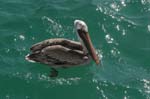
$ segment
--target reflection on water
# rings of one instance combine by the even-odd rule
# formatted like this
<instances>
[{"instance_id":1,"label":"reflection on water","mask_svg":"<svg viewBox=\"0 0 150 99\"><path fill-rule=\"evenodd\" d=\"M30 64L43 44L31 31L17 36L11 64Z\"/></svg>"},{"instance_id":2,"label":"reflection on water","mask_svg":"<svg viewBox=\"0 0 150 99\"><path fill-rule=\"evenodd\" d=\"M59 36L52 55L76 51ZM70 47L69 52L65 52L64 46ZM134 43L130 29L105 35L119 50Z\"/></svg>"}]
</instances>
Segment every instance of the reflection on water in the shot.
<instances>
[{"instance_id":1,"label":"reflection on water","mask_svg":"<svg viewBox=\"0 0 150 99\"><path fill-rule=\"evenodd\" d=\"M0 99L42 99L49 98L58 99L62 98L81 99L85 98L92 99L150 99L150 72L149 63L150 41L150 1L148 0L91 0L75 0L71 1L67 0L59 1L60 0L52 1L47 0L41 1L42 0L37 1L33 0L28 1L20 0L10 1L12 0L0 0L0 30L1 34L0 39L0 47L1 45L0 54L0 76L1 80L0 85ZM74 19L82 19L88 23L91 38L97 51L97 53L101 60L101 65L96 66L93 62L86 66L62 70L64 69L59 70L61 74L58 78L51 78L48 76L50 69L49 67L42 64L35 64L27 62L24 58L27 53L29 53L29 49L31 45L40 41L50 38L62 37L77 40L73 25Z\"/></svg>"}]
</instances>

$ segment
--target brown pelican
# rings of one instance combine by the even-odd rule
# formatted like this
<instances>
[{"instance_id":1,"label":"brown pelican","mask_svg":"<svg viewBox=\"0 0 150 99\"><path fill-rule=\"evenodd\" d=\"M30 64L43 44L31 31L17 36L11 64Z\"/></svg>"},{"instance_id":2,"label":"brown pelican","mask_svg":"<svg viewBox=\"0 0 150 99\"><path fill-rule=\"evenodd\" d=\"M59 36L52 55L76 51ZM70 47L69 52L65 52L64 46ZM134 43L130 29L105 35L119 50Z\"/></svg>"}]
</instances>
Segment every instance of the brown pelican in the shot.
<instances>
[{"instance_id":1,"label":"brown pelican","mask_svg":"<svg viewBox=\"0 0 150 99\"><path fill-rule=\"evenodd\" d=\"M58 75L56 68L66 68L79 65L88 64L92 58L96 63L97 64L99 64L99 59L93 46L88 32L88 28L84 21L79 20L75 20L74 23L75 29L78 36L80 40L80 42L78 42L62 38L49 39L38 43L33 45L30 49L31 50L31 54L28 54L26 57L27 60L29 61L43 63L51 66L52 68L51 75L49 76L54 77Z\"/></svg>"}]
</instances>

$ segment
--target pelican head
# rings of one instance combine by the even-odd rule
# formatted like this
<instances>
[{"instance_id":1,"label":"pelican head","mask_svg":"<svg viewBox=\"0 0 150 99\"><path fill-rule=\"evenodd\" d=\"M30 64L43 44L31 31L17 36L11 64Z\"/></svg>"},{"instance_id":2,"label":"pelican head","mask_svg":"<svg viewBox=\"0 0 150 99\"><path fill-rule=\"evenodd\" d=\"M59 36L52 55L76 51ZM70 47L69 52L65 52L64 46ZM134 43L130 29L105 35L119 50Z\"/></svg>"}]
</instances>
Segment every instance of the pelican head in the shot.
<instances>
[{"instance_id":1,"label":"pelican head","mask_svg":"<svg viewBox=\"0 0 150 99\"><path fill-rule=\"evenodd\" d=\"M74 24L76 30L81 30L85 32L88 32L88 28L85 22L81 20L76 20L75 19Z\"/></svg>"},{"instance_id":2,"label":"pelican head","mask_svg":"<svg viewBox=\"0 0 150 99\"><path fill-rule=\"evenodd\" d=\"M90 55L92 58L96 63L97 64L99 64L99 59L96 53L95 48L94 48L92 43L88 32L88 28L85 22L81 20L75 20L74 23L75 28L78 35L81 41L81 43L84 48L85 50L86 48L86 50Z\"/></svg>"}]
</instances>

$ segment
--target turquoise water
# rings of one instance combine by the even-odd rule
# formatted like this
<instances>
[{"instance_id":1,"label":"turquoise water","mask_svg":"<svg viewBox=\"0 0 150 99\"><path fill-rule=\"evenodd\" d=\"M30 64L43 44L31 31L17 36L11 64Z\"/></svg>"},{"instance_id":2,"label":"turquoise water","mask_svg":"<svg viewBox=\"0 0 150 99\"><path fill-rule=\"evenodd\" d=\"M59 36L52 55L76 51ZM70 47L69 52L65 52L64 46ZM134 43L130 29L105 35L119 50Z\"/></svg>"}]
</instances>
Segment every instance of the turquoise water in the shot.
<instances>
[{"instance_id":1,"label":"turquoise water","mask_svg":"<svg viewBox=\"0 0 150 99\"><path fill-rule=\"evenodd\" d=\"M150 99L150 24L150 0L0 0L0 47L1 45L0 54L0 99ZM76 19L82 19L88 24L90 36L95 47L100 57L102 57L101 64L98 66L93 62L85 66L66 69L59 69L59 76L56 78L49 78L50 68L46 65L35 63L30 63L25 60L24 56L29 53L29 47L33 44L46 39L59 37L68 38L73 40L77 40L75 32L73 29L73 21Z\"/></svg>"}]
</instances>

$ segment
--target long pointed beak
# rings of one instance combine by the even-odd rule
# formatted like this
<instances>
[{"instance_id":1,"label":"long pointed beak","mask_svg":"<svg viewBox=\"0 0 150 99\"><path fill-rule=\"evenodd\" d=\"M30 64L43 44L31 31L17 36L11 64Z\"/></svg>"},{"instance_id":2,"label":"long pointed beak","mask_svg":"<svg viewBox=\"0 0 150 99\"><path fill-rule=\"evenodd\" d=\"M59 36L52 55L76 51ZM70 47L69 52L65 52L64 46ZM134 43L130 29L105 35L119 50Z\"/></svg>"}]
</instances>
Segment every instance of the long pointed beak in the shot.
<instances>
[{"instance_id":1,"label":"long pointed beak","mask_svg":"<svg viewBox=\"0 0 150 99\"><path fill-rule=\"evenodd\" d=\"M81 30L78 30L78 32L79 35L83 41L85 45L85 46L87 49L92 58L96 63L98 65L100 62L95 50L95 48L94 48L90 38L89 33L85 33L87 32L83 33L79 33L80 32L85 32Z\"/></svg>"}]
</instances>

